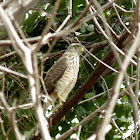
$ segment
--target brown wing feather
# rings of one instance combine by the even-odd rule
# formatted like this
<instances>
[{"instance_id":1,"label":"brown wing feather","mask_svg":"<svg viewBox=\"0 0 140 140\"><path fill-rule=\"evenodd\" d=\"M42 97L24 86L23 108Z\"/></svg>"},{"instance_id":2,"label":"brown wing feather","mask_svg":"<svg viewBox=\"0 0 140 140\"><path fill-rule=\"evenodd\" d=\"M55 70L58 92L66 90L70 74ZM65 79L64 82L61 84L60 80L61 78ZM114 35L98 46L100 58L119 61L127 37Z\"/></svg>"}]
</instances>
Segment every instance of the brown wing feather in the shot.
<instances>
[{"instance_id":1,"label":"brown wing feather","mask_svg":"<svg viewBox=\"0 0 140 140\"><path fill-rule=\"evenodd\" d=\"M60 58L48 71L45 77L45 81L44 79L46 87L49 95L50 94L53 92L53 91L55 87L55 85L60 78L61 78L65 71L67 67L66 60L66 58Z\"/></svg>"}]
</instances>

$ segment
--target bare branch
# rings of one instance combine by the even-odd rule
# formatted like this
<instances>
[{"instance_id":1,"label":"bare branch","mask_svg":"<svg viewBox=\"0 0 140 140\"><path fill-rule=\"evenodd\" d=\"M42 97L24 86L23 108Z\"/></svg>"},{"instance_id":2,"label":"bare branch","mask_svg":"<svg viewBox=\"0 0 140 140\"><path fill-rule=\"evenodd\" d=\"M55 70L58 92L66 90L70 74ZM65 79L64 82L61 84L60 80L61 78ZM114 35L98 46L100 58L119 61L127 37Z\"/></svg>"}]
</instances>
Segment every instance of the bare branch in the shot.
<instances>
[{"instance_id":1,"label":"bare branch","mask_svg":"<svg viewBox=\"0 0 140 140\"><path fill-rule=\"evenodd\" d=\"M115 85L112 91L112 94L110 100L108 101L107 110L107 111L103 120L100 124L100 127L98 128L97 135L97 139L100 138L100 140L104 140L105 136L104 130L109 123L110 119L110 115L111 115L116 104L116 102L118 98L120 90L120 86L122 81L124 77L124 72L125 74L126 69L128 66L130 62L130 60L133 56L133 55L135 52L139 44L140 38L140 26L139 24L139 29L137 35L136 34L136 39L132 45L129 52L128 53L128 58L127 56L124 60L120 73L119 73L115 83Z\"/></svg>"},{"instance_id":2,"label":"bare branch","mask_svg":"<svg viewBox=\"0 0 140 140\"><path fill-rule=\"evenodd\" d=\"M8 73L13 74L20 77L27 79L28 77L25 75L18 72L16 72L5 67L1 66L0 67L0 71L2 71Z\"/></svg>"},{"instance_id":3,"label":"bare branch","mask_svg":"<svg viewBox=\"0 0 140 140\"><path fill-rule=\"evenodd\" d=\"M35 55L30 48L27 48L23 43L19 37L10 20L6 14L3 8L0 5L0 15L3 22L6 26L6 28L8 32L9 36L11 39L14 47L17 52L21 58L24 64L27 71L28 78L30 86L30 92L34 106L37 120L39 123L39 128L42 135L43 139L47 139L51 140L51 139L50 135L48 131L48 127L47 123L48 123L45 119L39 98L38 99L39 92L40 94L39 88L40 90L39 82L38 69L36 56Z\"/></svg>"},{"instance_id":4,"label":"bare branch","mask_svg":"<svg viewBox=\"0 0 140 140\"><path fill-rule=\"evenodd\" d=\"M4 93L2 92L0 92L0 100L4 107L7 114L8 119L10 123L15 136L16 140L25 140L25 137L21 135L20 131L19 130L15 121L15 116L14 112L10 111L9 108L10 108L6 101L5 96L4 98Z\"/></svg>"},{"instance_id":5,"label":"bare branch","mask_svg":"<svg viewBox=\"0 0 140 140\"><path fill-rule=\"evenodd\" d=\"M40 48L40 44L42 47L42 42L44 37L48 32L49 31L52 24L54 20L55 16L60 4L61 0L56 0L54 7L52 11L51 17L49 19L48 23L44 29L41 36L42 36L42 37L37 44L36 48L33 50L36 51Z\"/></svg>"}]
</instances>

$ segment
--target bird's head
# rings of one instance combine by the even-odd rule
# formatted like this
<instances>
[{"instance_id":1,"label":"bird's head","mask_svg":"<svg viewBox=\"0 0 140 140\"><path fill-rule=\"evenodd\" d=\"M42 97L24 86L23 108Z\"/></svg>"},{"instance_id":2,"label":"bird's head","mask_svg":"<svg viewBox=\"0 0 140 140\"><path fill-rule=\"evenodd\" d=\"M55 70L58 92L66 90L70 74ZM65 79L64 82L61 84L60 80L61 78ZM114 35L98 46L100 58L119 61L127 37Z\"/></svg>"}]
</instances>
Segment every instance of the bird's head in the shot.
<instances>
[{"instance_id":1,"label":"bird's head","mask_svg":"<svg viewBox=\"0 0 140 140\"><path fill-rule=\"evenodd\" d=\"M70 45L67 49L67 51L72 52L76 52L80 55L81 54L85 51L84 46L80 45L82 44L76 43L74 43Z\"/></svg>"}]
</instances>

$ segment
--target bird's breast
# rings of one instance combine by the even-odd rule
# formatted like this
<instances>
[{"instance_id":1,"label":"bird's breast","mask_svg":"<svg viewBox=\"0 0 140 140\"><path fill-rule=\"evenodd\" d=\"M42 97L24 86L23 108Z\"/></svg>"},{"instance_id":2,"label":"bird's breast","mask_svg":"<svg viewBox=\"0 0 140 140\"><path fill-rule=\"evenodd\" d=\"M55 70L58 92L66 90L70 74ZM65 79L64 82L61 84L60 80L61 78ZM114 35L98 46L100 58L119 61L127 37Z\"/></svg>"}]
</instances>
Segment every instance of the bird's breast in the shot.
<instances>
[{"instance_id":1,"label":"bird's breast","mask_svg":"<svg viewBox=\"0 0 140 140\"><path fill-rule=\"evenodd\" d=\"M68 67L63 75L60 79L56 84L55 92L56 90L57 92L57 94L58 92L60 96L64 99L66 99L68 95L74 87L76 83L79 69L79 63L77 62L72 62L70 63L74 66L72 67Z\"/></svg>"}]
</instances>

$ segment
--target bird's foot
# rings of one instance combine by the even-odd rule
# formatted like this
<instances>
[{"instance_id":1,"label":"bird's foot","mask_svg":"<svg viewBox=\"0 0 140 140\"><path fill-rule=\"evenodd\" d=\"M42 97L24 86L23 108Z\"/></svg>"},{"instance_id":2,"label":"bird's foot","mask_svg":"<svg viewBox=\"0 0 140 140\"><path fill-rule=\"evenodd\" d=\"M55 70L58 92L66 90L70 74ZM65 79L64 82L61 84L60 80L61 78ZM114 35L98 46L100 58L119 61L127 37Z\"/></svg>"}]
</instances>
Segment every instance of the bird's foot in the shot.
<instances>
[{"instance_id":1,"label":"bird's foot","mask_svg":"<svg viewBox=\"0 0 140 140\"><path fill-rule=\"evenodd\" d=\"M62 100L64 102L67 102L58 94L59 99L62 104Z\"/></svg>"},{"instance_id":2,"label":"bird's foot","mask_svg":"<svg viewBox=\"0 0 140 140\"><path fill-rule=\"evenodd\" d=\"M65 102L66 102L58 93L57 95L59 99L59 103L61 107L62 106L64 101Z\"/></svg>"}]
</instances>

